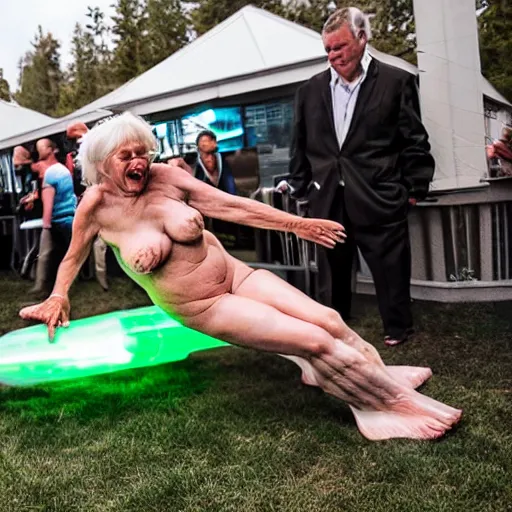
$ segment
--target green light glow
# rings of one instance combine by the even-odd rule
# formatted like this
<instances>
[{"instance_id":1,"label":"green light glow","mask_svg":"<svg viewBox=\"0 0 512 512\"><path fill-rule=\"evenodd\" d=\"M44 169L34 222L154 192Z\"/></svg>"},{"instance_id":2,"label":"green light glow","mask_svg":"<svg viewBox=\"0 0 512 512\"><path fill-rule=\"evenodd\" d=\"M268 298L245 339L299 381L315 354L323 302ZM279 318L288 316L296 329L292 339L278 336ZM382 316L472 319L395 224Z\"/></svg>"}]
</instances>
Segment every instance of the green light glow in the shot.
<instances>
[{"instance_id":1,"label":"green light glow","mask_svg":"<svg viewBox=\"0 0 512 512\"><path fill-rule=\"evenodd\" d=\"M152 306L130 310L115 312L89 318L72 321L68 328L59 328L53 343L49 343L46 326L40 325L17 330L0 337L0 383L19 386L32 385L45 382L77 378L128 369L161 364L186 359L191 352L228 345L226 343L185 327L156 306Z\"/></svg>"}]
</instances>

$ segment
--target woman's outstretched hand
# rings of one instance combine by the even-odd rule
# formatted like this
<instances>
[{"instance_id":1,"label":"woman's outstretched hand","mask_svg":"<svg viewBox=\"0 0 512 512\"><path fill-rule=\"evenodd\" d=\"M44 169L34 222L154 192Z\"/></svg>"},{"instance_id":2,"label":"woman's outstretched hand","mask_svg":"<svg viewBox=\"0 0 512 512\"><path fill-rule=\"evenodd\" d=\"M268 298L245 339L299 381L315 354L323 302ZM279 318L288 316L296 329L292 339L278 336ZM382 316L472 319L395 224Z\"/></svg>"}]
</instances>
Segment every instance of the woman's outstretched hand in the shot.
<instances>
[{"instance_id":1,"label":"woman's outstretched hand","mask_svg":"<svg viewBox=\"0 0 512 512\"><path fill-rule=\"evenodd\" d=\"M334 248L337 243L342 243L346 237L344 227L340 224L331 220L321 219L313 219L303 218L293 230L294 234L301 238L324 246L328 248Z\"/></svg>"},{"instance_id":2,"label":"woman's outstretched hand","mask_svg":"<svg viewBox=\"0 0 512 512\"><path fill-rule=\"evenodd\" d=\"M68 298L58 295L52 295L42 303L23 308L19 314L22 319L27 320L36 320L47 324L50 343L53 339L55 334L56 327L65 327L69 326L69 320L70 304Z\"/></svg>"}]
</instances>

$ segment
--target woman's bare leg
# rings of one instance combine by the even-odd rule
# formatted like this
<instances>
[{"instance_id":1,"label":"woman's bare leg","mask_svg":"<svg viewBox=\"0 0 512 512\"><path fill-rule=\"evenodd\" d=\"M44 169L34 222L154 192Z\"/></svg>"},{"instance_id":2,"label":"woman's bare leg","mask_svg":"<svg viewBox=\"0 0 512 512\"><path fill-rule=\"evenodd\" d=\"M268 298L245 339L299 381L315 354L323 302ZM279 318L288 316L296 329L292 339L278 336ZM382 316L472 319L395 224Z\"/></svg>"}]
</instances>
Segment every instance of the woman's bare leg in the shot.
<instances>
[{"instance_id":1,"label":"woman's bare leg","mask_svg":"<svg viewBox=\"0 0 512 512\"><path fill-rule=\"evenodd\" d=\"M370 439L386 439L392 437L402 437L426 439L438 437L459 420L461 412L418 393L395 380L380 366L366 358L355 349L336 339L321 327L285 314L270 306L245 297L229 294L221 297L209 308L198 316L185 319L185 323L190 327L231 343L260 350L299 357L306 360L311 366L315 380L324 391L349 403L352 407L361 432Z\"/></svg>"},{"instance_id":2,"label":"woman's bare leg","mask_svg":"<svg viewBox=\"0 0 512 512\"><path fill-rule=\"evenodd\" d=\"M319 326L327 331L335 338L340 339L345 343L359 351L362 355L381 367L385 366L377 350L373 346L362 339L356 332L349 328L338 313L334 310L318 303L279 277L265 270L256 270L243 280L232 292L236 295L246 297L271 306L286 314ZM415 388L421 385L433 375L429 368L403 366L387 366L386 371L396 379ZM300 362L295 358L288 358L300 366L303 372L303 383L311 385L316 385L312 380L310 373L307 369L307 365Z\"/></svg>"}]
</instances>

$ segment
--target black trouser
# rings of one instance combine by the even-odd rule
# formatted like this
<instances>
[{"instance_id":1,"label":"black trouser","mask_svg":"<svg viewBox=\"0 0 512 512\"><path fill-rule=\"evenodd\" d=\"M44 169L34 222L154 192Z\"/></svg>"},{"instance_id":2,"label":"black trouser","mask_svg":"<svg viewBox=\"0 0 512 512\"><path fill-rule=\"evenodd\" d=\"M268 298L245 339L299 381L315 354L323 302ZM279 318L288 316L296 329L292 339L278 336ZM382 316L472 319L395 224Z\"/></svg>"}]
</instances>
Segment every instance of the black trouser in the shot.
<instances>
[{"instance_id":1,"label":"black trouser","mask_svg":"<svg viewBox=\"0 0 512 512\"><path fill-rule=\"evenodd\" d=\"M49 265L49 284L50 282L52 287L56 277L58 268L64 257L69 247L72 234L72 228L70 223L52 223L51 231L52 243L52 250Z\"/></svg>"},{"instance_id":2,"label":"black trouser","mask_svg":"<svg viewBox=\"0 0 512 512\"><path fill-rule=\"evenodd\" d=\"M347 237L345 244L338 244L334 250L319 250L319 297L321 302L334 308L345 318L350 317L352 292L351 288L352 268L357 246L360 250L371 271L375 287L377 299L385 334L400 339L413 324L410 299L411 257L407 218L396 222L375 226L363 227L352 224L343 208L343 191L340 187L333 202L330 218L342 223L346 229Z\"/></svg>"}]
</instances>

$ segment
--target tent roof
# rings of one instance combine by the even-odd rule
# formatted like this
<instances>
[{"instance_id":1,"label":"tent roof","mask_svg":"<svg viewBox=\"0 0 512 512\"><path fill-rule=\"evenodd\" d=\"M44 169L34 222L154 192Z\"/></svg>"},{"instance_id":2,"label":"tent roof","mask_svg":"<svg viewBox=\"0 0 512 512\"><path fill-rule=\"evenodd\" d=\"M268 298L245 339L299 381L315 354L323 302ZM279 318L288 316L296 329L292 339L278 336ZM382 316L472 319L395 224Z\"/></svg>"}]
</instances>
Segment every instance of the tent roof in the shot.
<instances>
[{"instance_id":1,"label":"tent roof","mask_svg":"<svg viewBox=\"0 0 512 512\"><path fill-rule=\"evenodd\" d=\"M115 90L41 130L32 130L14 137L4 140L0 131L0 150L24 142L64 131L67 123L73 118L89 123L111 114L103 109L128 110L140 115L144 115L176 109L213 100L301 82L326 68L327 62L320 34L261 9L251 6L246 6L218 25L157 65ZM370 53L378 59L416 74L421 73L416 67L400 58L388 55L370 47ZM508 107L512 106L483 76L482 90L485 96Z\"/></svg>"},{"instance_id":2,"label":"tent roof","mask_svg":"<svg viewBox=\"0 0 512 512\"><path fill-rule=\"evenodd\" d=\"M49 137L56 134L65 132L68 125L74 120L86 123L91 123L113 114L107 110L98 109L85 114L77 115L74 113L56 120L56 119L49 118L51 122L33 129L5 139L0 139L0 150L7 149L30 141L34 141L44 137Z\"/></svg>"},{"instance_id":3,"label":"tent roof","mask_svg":"<svg viewBox=\"0 0 512 512\"><path fill-rule=\"evenodd\" d=\"M252 75L273 69L300 64L311 60L326 57L319 33L250 5L241 9L214 28L144 73L103 97L77 111L77 113L87 112L92 108L105 108L133 103L139 100L177 92L242 76Z\"/></svg>"},{"instance_id":4,"label":"tent roof","mask_svg":"<svg viewBox=\"0 0 512 512\"><path fill-rule=\"evenodd\" d=\"M8 137L52 123L55 119L35 111L22 107L15 103L11 103L0 100L0 140L4 139Z\"/></svg>"},{"instance_id":5,"label":"tent roof","mask_svg":"<svg viewBox=\"0 0 512 512\"><path fill-rule=\"evenodd\" d=\"M259 8L250 5L241 9L223 22L149 70L110 93L77 111L77 115L99 108L129 109L141 115L177 108L217 98L246 93L255 90L275 87L305 80L322 69L321 64L327 62L320 34ZM378 59L416 74L417 68L402 59L388 55L371 48L371 53ZM482 76L483 95L508 106L512 105Z\"/></svg>"},{"instance_id":6,"label":"tent roof","mask_svg":"<svg viewBox=\"0 0 512 512\"><path fill-rule=\"evenodd\" d=\"M496 90L488 80L483 77L482 76L483 80L482 89L484 96L504 105L510 108L512 105L507 99Z\"/></svg>"}]
</instances>

